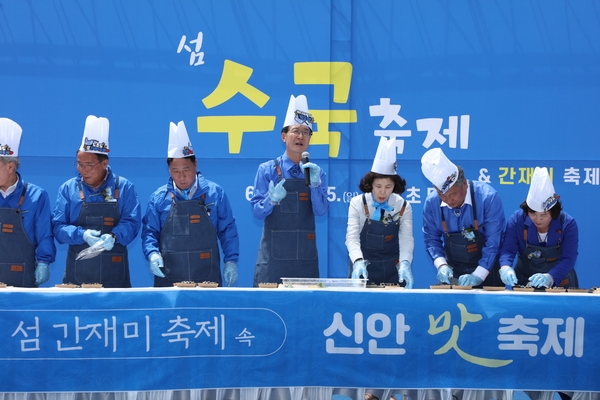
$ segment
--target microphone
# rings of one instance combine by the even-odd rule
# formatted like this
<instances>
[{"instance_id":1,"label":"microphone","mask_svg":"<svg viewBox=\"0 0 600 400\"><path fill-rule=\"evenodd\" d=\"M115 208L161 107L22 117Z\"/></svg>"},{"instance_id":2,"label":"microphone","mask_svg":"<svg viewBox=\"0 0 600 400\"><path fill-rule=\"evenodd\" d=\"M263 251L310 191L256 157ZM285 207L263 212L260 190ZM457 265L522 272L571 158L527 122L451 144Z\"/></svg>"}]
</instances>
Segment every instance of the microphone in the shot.
<instances>
[{"instance_id":1,"label":"microphone","mask_svg":"<svg viewBox=\"0 0 600 400\"><path fill-rule=\"evenodd\" d=\"M304 168L304 176L305 184L306 186L310 186L311 182L310 181L310 168ZM302 153L302 161L303 165L308 163L309 161L309 153L305 151L305 152Z\"/></svg>"}]
</instances>

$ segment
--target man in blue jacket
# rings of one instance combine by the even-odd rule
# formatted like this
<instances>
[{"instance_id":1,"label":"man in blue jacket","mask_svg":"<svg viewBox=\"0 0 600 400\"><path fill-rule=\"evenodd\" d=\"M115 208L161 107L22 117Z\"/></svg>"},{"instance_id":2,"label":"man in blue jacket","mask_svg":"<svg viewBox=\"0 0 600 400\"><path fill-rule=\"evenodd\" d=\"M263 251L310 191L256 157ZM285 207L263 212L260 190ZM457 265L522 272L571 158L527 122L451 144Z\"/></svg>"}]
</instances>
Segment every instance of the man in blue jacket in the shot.
<instances>
[{"instance_id":1,"label":"man in blue jacket","mask_svg":"<svg viewBox=\"0 0 600 400\"><path fill-rule=\"evenodd\" d=\"M437 278L441 283L454 283L451 278L457 278L460 286L503 286L499 278L498 254L505 226L505 218L502 203L498 193L488 184L484 182L466 180L463 169L450 162L439 147L428 151L422 157L422 171L425 176L434 186L435 190L428 195L423 208L423 229L426 248L437 270Z\"/></svg>"},{"instance_id":2,"label":"man in blue jacket","mask_svg":"<svg viewBox=\"0 0 600 400\"><path fill-rule=\"evenodd\" d=\"M25 287L33 287L41 285L49 279L49 265L55 260L56 250L51 229L51 218L49 196L45 190L29 182L25 182L17 171L20 161L18 154L22 130L17 123L7 118L0 118L0 277L0 281L10 286Z\"/></svg>"},{"instance_id":3,"label":"man in blue jacket","mask_svg":"<svg viewBox=\"0 0 600 400\"><path fill-rule=\"evenodd\" d=\"M80 174L61 185L53 211L52 222L54 235L59 244L69 244L65 273L62 282L75 284L100 283L105 287L118 288L131 287L127 247L137 235L141 225L140 206L134 185L125 178L114 174L108 164L109 142L109 120L91 115L87 117L81 146L77 153L76 168ZM97 256L89 259L75 260L79 252L93 245L102 246L105 250Z\"/></svg>"},{"instance_id":4,"label":"man in blue jacket","mask_svg":"<svg viewBox=\"0 0 600 400\"><path fill-rule=\"evenodd\" d=\"M234 216L227 196L222 188L215 183L206 179L197 169L197 161L183 121L170 125L167 160L170 176L167 184L157 189L151 196L143 219L142 238L143 253L148 260L151 272L155 275L154 282L155 287L171 286L175 283L188 281L195 282L213 282L233 286L238 278L237 266L239 255L239 238ZM220 256L218 243L220 243L224 259L223 280L220 267Z\"/></svg>"}]
</instances>

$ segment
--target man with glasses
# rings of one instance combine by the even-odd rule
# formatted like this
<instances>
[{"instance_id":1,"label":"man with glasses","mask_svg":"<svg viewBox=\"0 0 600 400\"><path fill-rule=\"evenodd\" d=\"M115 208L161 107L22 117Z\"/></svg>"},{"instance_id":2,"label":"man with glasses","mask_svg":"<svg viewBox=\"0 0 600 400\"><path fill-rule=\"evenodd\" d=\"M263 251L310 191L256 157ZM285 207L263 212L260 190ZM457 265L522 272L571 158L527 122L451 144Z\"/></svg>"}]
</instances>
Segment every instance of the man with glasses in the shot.
<instances>
[{"instance_id":1,"label":"man with glasses","mask_svg":"<svg viewBox=\"0 0 600 400\"><path fill-rule=\"evenodd\" d=\"M22 131L21 127L15 122L7 118L0 118L0 224L2 228L0 232L0 281L9 286L24 287L33 287L41 285L49 279L49 266L55 259L56 250L51 230L51 211L49 197L46 191L34 184L24 181L17 171L20 165L19 148Z\"/></svg>"},{"instance_id":2,"label":"man with glasses","mask_svg":"<svg viewBox=\"0 0 600 400\"><path fill-rule=\"evenodd\" d=\"M52 223L54 235L59 244L69 244L63 283L75 284L98 283L104 287L117 288L131 287L127 247L135 238L141 226L140 206L134 185L122 176L115 175L108 164L108 152L109 121L105 118L89 115L86 120L81 146L77 152L75 166L79 174L61 185L53 211ZM80 251L95 245L103 249L102 253L89 259L76 259Z\"/></svg>"},{"instance_id":3,"label":"man with glasses","mask_svg":"<svg viewBox=\"0 0 600 400\"><path fill-rule=\"evenodd\" d=\"M206 179L197 169L197 161L183 121L170 124L167 164L169 168L170 178L167 184L161 187L151 195L143 220L142 235L142 243L144 255L148 259L151 272L155 275L154 287L167 287L179 282L213 282L233 286L238 279L237 266L239 255L239 238L234 216L227 196L222 188L215 183ZM223 280L221 273L218 241L220 242L224 257Z\"/></svg>"},{"instance_id":4,"label":"man with glasses","mask_svg":"<svg viewBox=\"0 0 600 400\"><path fill-rule=\"evenodd\" d=\"M307 149L313 132L312 127L314 120L308 110L307 99L303 94L296 97L292 95L290 99L280 139L285 143L285 153L279 157L261 164L258 169L254 184L254 192L251 201L255 217L264 221L263 231L256 263L254 279L254 286L264 283L279 283L282 277L318 278L319 274L314 215L322 216L328 211L327 188L324 171L317 165L311 162L302 163L303 154ZM306 187L304 173L309 170L310 185Z\"/></svg>"},{"instance_id":5,"label":"man with glasses","mask_svg":"<svg viewBox=\"0 0 600 400\"><path fill-rule=\"evenodd\" d=\"M463 169L452 163L438 147L427 151L421 159L423 175L434 185L435 190L428 195L423 207L423 227L425 246L437 270L437 279L443 283L464 286L503 286L499 276L498 254L505 227L505 217L500 195L487 183L465 179Z\"/></svg>"}]
</instances>

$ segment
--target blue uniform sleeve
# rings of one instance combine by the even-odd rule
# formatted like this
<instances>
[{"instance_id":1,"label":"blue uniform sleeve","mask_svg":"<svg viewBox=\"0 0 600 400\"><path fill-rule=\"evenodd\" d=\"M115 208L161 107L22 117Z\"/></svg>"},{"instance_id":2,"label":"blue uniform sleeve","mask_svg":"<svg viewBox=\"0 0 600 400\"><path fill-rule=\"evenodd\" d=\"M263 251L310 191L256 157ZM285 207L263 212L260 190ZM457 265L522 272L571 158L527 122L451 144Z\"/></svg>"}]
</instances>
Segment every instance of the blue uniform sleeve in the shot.
<instances>
[{"instance_id":1,"label":"blue uniform sleeve","mask_svg":"<svg viewBox=\"0 0 600 400\"><path fill-rule=\"evenodd\" d=\"M441 223L440 204L440 200L437 193L433 192L427 198L423 207L423 225L422 229L424 234L424 240L427 251L432 259L434 260L440 257L445 257L445 253L442 238L443 232Z\"/></svg>"},{"instance_id":2,"label":"blue uniform sleeve","mask_svg":"<svg viewBox=\"0 0 600 400\"><path fill-rule=\"evenodd\" d=\"M52 232L51 215L51 211L48 193L40 188L29 184L28 193L26 197L30 199L25 205L33 215L28 217L32 219L32 224L26 227L28 237L36 247L36 260L52 264L55 260L56 252L56 248Z\"/></svg>"},{"instance_id":3,"label":"blue uniform sleeve","mask_svg":"<svg viewBox=\"0 0 600 400\"><path fill-rule=\"evenodd\" d=\"M327 213L329 206L329 202L327 196L327 188L326 175L323 169L321 167L321 173L320 175L321 183L318 187L314 188L311 187L311 198L313 213L318 216L321 216Z\"/></svg>"},{"instance_id":4,"label":"blue uniform sleeve","mask_svg":"<svg viewBox=\"0 0 600 400\"><path fill-rule=\"evenodd\" d=\"M548 272L554 280L554 284L558 285L574 267L578 256L578 227L576 221L569 215L565 214L565 219L562 228L562 254L558 263Z\"/></svg>"},{"instance_id":5,"label":"blue uniform sleeve","mask_svg":"<svg viewBox=\"0 0 600 400\"><path fill-rule=\"evenodd\" d=\"M76 225L81 207L81 203L75 179L71 179L63 184L59 188L56 201L53 209L52 218L52 228L55 239L59 244L76 245L84 244L83 235L84 229Z\"/></svg>"},{"instance_id":6,"label":"blue uniform sleeve","mask_svg":"<svg viewBox=\"0 0 600 400\"><path fill-rule=\"evenodd\" d=\"M126 246L133 241L139 232L141 225L141 211L138 197L133 184L127 180L121 177L119 181L120 185L119 190L120 190L119 205L120 218L119 223L111 230L115 235L117 243Z\"/></svg>"},{"instance_id":7,"label":"blue uniform sleeve","mask_svg":"<svg viewBox=\"0 0 600 400\"><path fill-rule=\"evenodd\" d=\"M227 196L223 189L219 187L218 190L219 199L217 209L217 222L213 221L214 226L215 226L224 256L223 262L233 261L237 263L239 258L239 237L237 227L231 206ZM213 216L211 212L211 221Z\"/></svg>"},{"instance_id":8,"label":"blue uniform sleeve","mask_svg":"<svg viewBox=\"0 0 600 400\"><path fill-rule=\"evenodd\" d=\"M158 190L158 191L152 194L147 205L147 209L142 221L142 229L141 233L142 245L142 250L146 260L153 251L160 252L159 242L162 229L161 203L164 198L161 194L166 192Z\"/></svg>"},{"instance_id":9,"label":"blue uniform sleeve","mask_svg":"<svg viewBox=\"0 0 600 400\"><path fill-rule=\"evenodd\" d=\"M520 253L524 247L523 234L524 225L523 210L518 210L512 214L508 221L500 249L499 258L499 266L508 266L512 267L515 259L516 255Z\"/></svg>"},{"instance_id":10,"label":"blue uniform sleeve","mask_svg":"<svg viewBox=\"0 0 600 400\"><path fill-rule=\"evenodd\" d=\"M489 272L494 265L499 252L503 234L505 227L505 217L502 203L499 195L495 190L491 190L483 195L483 199L479 198L478 190L474 193L477 200L478 213L480 211L479 204L483 204L483 225L481 229L485 239L485 244L482 250L482 257L479 262L479 266L486 268Z\"/></svg>"},{"instance_id":11,"label":"blue uniform sleeve","mask_svg":"<svg viewBox=\"0 0 600 400\"><path fill-rule=\"evenodd\" d=\"M250 201L252 206L253 215L260 220L264 220L273 211L274 205L270 200L268 190L269 182L276 179L277 176L274 167L274 163L271 161L260 165L257 171L254 183L254 190L253 195ZM278 182L274 182L275 185Z\"/></svg>"}]
</instances>

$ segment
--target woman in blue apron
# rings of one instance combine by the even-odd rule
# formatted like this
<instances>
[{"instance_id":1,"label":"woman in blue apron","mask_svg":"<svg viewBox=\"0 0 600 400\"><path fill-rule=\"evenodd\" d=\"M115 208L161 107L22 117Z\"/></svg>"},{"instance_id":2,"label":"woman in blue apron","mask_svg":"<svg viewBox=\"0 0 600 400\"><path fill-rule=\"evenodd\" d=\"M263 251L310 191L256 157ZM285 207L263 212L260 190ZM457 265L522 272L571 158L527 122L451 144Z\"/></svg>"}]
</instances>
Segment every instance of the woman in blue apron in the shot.
<instances>
[{"instance_id":1,"label":"woman in blue apron","mask_svg":"<svg viewBox=\"0 0 600 400\"><path fill-rule=\"evenodd\" d=\"M399 284L411 289L414 283L410 264L413 258L414 242L412 226L412 209L410 204L400 196L405 191L406 181L396 174L396 149L394 141L382 137L372 168L361 180L359 187L363 194L352 199L349 206L347 230L345 243L348 250L351 268L350 277L357 279L361 277L368 279L369 284Z\"/></svg>"},{"instance_id":2,"label":"woman in blue apron","mask_svg":"<svg viewBox=\"0 0 600 400\"><path fill-rule=\"evenodd\" d=\"M577 275L574 267L578 253L578 228L575 220L568 214L562 211L562 204L555 192L547 169L535 167L526 201L522 203L519 210L515 211L508 221L505 237L501 247L500 258L501 267L500 275L504 283L509 286L520 285L529 285L535 287L560 287L575 288L579 286ZM512 267L516 256L516 264Z\"/></svg>"}]
</instances>

